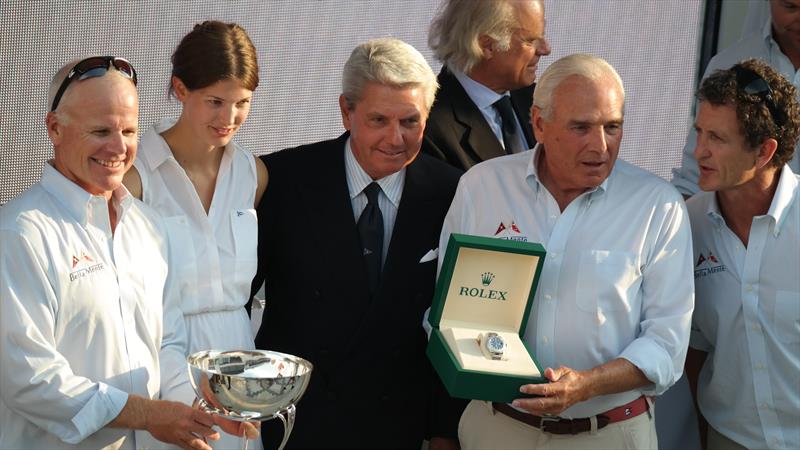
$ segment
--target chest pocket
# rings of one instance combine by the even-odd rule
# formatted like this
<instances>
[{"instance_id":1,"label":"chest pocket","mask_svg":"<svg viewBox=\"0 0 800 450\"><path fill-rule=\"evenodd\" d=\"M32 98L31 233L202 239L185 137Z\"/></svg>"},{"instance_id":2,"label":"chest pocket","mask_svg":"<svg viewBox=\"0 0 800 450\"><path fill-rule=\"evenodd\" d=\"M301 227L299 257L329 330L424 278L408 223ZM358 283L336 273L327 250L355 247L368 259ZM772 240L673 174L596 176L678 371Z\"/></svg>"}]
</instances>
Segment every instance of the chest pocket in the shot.
<instances>
[{"instance_id":1,"label":"chest pocket","mask_svg":"<svg viewBox=\"0 0 800 450\"><path fill-rule=\"evenodd\" d=\"M602 313L616 311L630 312L635 305L631 303L635 298L641 282L641 274L637 266L634 253L602 250L583 251L580 257L579 266L577 294L577 303L582 310L593 313Z\"/></svg>"},{"instance_id":2,"label":"chest pocket","mask_svg":"<svg viewBox=\"0 0 800 450\"><path fill-rule=\"evenodd\" d=\"M170 250L169 261L169 276L174 278L173 282L177 285L181 296L182 310L187 311L187 303L196 298L197 276L197 260L189 222L187 216L172 216L164 219L166 224Z\"/></svg>"},{"instance_id":3,"label":"chest pocket","mask_svg":"<svg viewBox=\"0 0 800 450\"><path fill-rule=\"evenodd\" d=\"M255 209L240 209L231 211L231 229L233 234L235 250L235 272L234 279L238 290L241 290L244 299L249 298L250 286L256 273L258 258L258 222Z\"/></svg>"},{"instance_id":4,"label":"chest pocket","mask_svg":"<svg viewBox=\"0 0 800 450\"><path fill-rule=\"evenodd\" d=\"M795 343L800 342L800 293L796 292L781 290L776 290L776 301L774 309L774 316L775 329L779 339L785 343Z\"/></svg>"}]
</instances>

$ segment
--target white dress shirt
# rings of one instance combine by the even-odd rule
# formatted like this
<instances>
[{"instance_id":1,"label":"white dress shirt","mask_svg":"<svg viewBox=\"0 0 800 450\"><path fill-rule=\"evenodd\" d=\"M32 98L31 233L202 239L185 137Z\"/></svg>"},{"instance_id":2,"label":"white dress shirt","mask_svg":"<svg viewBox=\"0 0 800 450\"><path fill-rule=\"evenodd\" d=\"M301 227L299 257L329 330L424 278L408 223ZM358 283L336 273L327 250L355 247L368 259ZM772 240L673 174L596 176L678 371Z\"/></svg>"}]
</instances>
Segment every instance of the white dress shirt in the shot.
<instances>
[{"instance_id":1,"label":"white dress shirt","mask_svg":"<svg viewBox=\"0 0 800 450\"><path fill-rule=\"evenodd\" d=\"M538 144L532 152L500 157L478 164L462 176L452 205L445 219L439 247L445 249L451 232L541 243L547 251L536 294L524 337L543 368L565 366L578 370L586 370L618 358L627 359L642 371L653 384L642 389L598 397L576 404L562 413L561 417L576 418L592 416L634 400L643 394L659 395L681 377L687 348L693 303L693 286L691 276L691 237L684 204L676 190L658 177L618 159L610 176L598 187L580 195L561 212L554 198L539 180L534 163L541 148Z\"/></svg>"},{"instance_id":2,"label":"white dress shirt","mask_svg":"<svg viewBox=\"0 0 800 450\"><path fill-rule=\"evenodd\" d=\"M378 205L382 214L384 230L384 236L382 260L385 262L388 252L392 234L404 186L406 168L378 180L373 180L364 170L356 160L350 145L350 138L348 138L345 145L345 160L346 178L354 216L356 223L368 203L368 199L363 191L366 186L375 181L381 188L378 198Z\"/></svg>"},{"instance_id":3,"label":"white dress shirt","mask_svg":"<svg viewBox=\"0 0 800 450\"><path fill-rule=\"evenodd\" d=\"M482 84L474 80L459 70L448 67L448 68L462 86L469 97L480 111L489 126L503 148L505 148L505 145L502 133L502 119L498 111L493 105L504 96L511 96L508 91L502 94L499 94ZM520 148L525 149L529 148L528 144L525 139L525 135L519 120L515 113L515 125L517 129L517 134L520 140Z\"/></svg>"},{"instance_id":4,"label":"white dress shirt","mask_svg":"<svg viewBox=\"0 0 800 450\"><path fill-rule=\"evenodd\" d=\"M254 349L254 339L244 305L248 301L251 285L257 266L257 221L254 206L257 178L254 158L251 153L232 142L225 148L218 172L214 195L207 215L193 185L160 134L174 125L175 120L165 120L153 126L142 138L135 164L141 177L143 201L152 207L164 217L174 260L171 273L180 293L180 308L184 315L188 344L188 353L211 349L222 350L241 350ZM178 390L162 391L162 397L190 404L196 396L190 385L184 383ZM186 372L185 354L180 361L174 361L176 370Z\"/></svg>"},{"instance_id":5,"label":"white dress shirt","mask_svg":"<svg viewBox=\"0 0 800 450\"><path fill-rule=\"evenodd\" d=\"M692 227L695 259L694 272L697 299L691 338L691 346L709 353L699 377L698 386L699 407L711 426L728 438L748 448L800 449L800 199L799 178L785 165L781 172L778 186L767 214L753 218L747 246L728 228L718 206L714 192L701 192L687 201Z\"/></svg>"},{"instance_id":6,"label":"white dress shirt","mask_svg":"<svg viewBox=\"0 0 800 450\"><path fill-rule=\"evenodd\" d=\"M112 199L119 219L112 236L106 198L91 195L47 164L44 169L41 181L0 208L0 398L0 448L55 449L82 448L131 449L153 439L147 432L104 427L124 408L129 393L148 398L159 397L159 350L163 343L167 351L183 352L184 342L162 333L162 299L167 278L168 245L163 236L163 224L153 210L132 198L123 186L114 191ZM184 330L174 324L179 339ZM180 317L168 313L165 321ZM168 303L163 311L171 311Z\"/></svg>"},{"instance_id":7,"label":"white dress shirt","mask_svg":"<svg viewBox=\"0 0 800 450\"><path fill-rule=\"evenodd\" d=\"M800 89L800 70L796 70L792 63L772 37L771 24L771 19L768 15L760 32L750 34L716 55L711 59L704 74L703 80L716 70L723 69L728 69L740 61L751 58L761 59L782 75L797 88ZM672 182L681 193L687 195L693 195L699 191L698 182L699 173L697 163L694 154L697 136L696 130L691 126L683 149L681 167L672 169L673 177ZM797 144L794 158L788 162L794 173L800 173L800 143Z\"/></svg>"}]
</instances>

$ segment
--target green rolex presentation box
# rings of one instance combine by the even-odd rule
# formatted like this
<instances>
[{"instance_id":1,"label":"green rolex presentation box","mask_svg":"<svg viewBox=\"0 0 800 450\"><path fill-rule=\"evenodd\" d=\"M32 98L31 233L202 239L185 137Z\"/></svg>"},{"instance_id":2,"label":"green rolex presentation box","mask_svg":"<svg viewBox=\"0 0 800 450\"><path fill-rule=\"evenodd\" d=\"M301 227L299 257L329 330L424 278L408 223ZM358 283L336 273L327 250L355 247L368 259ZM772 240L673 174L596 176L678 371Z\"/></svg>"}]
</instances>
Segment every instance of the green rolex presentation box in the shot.
<instances>
[{"instance_id":1,"label":"green rolex presentation box","mask_svg":"<svg viewBox=\"0 0 800 450\"><path fill-rule=\"evenodd\" d=\"M540 244L457 234L452 234L447 245L429 316L432 331L427 349L428 357L452 397L508 403L517 398L526 397L518 391L521 385L547 382L535 356L522 339L540 275L546 252ZM486 344L487 336L498 334L506 344L501 354L490 351Z\"/></svg>"}]
</instances>

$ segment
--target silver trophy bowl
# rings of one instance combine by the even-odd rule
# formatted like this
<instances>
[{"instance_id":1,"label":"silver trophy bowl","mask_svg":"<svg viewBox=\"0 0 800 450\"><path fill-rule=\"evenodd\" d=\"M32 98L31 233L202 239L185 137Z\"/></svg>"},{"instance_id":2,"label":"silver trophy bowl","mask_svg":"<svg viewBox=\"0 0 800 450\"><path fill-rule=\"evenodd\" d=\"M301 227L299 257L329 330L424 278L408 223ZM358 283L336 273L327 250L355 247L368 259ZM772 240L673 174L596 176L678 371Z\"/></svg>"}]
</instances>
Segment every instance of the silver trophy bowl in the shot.
<instances>
[{"instance_id":1,"label":"silver trophy bowl","mask_svg":"<svg viewBox=\"0 0 800 450\"><path fill-rule=\"evenodd\" d=\"M283 422L285 430L280 448L284 448L293 427L296 409L295 405L300 399L308 386L313 366L310 362L296 356L266 350L225 351L207 350L190 355L187 360L189 369L190 380L200 402L207 411L235 421L262 421L278 418ZM247 442L245 438L244 446L246 450Z\"/></svg>"}]
</instances>

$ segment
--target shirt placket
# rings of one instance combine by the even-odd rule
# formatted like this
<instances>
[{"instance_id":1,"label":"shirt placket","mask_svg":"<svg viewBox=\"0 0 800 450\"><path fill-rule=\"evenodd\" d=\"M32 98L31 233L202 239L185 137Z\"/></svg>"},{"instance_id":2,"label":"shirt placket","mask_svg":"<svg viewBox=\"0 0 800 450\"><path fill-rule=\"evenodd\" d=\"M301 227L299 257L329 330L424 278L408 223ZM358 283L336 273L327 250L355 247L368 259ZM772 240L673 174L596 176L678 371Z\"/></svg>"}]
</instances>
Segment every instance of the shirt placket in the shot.
<instances>
[{"instance_id":1,"label":"shirt placket","mask_svg":"<svg viewBox=\"0 0 800 450\"><path fill-rule=\"evenodd\" d=\"M128 366L131 376L131 388L130 392L148 398L149 394L147 390L147 381L146 374L150 362L143 359L150 356L150 352L143 352L136 327L136 313L138 296L134 283L144 283L143 271L147 271L147 267L136 267L127 252L127 247L123 245L121 232L118 232L113 241L115 263L122 267L132 267L130 271L122 270L118 271L119 299L122 325L127 353ZM147 286L140 286L143 292ZM122 223L117 227L122 229ZM150 258L143 258L139 260L147 260ZM142 367L146 370L138 370ZM141 247L136 247L141 251Z\"/></svg>"},{"instance_id":2,"label":"shirt placket","mask_svg":"<svg viewBox=\"0 0 800 450\"><path fill-rule=\"evenodd\" d=\"M202 248L202 254L206 257L203 265L198 265L198 276L203 276L208 275L210 280L222 280L220 258L215 230L209 216L209 220L203 220L199 221L200 227L203 235L203 239L195 240L195 248ZM212 305L223 306L224 300L221 282L207 283L212 292ZM200 272L206 270L209 272L205 275L201 275Z\"/></svg>"},{"instance_id":3,"label":"shirt placket","mask_svg":"<svg viewBox=\"0 0 800 450\"><path fill-rule=\"evenodd\" d=\"M548 229L543 231L542 235L547 252L538 290L537 298L542 300L537 303L536 328L527 330L529 336L535 336L536 353L544 367L555 367L557 363L555 356L555 345L557 310L560 299L558 288L564 260L564 254L570 233L575 223L578 213L584 202L585 197L580 197L571 203L562 214L554 199L549 193L539 192L548 197L545 201Z\"/></svg>"},{"instance_id":4,"label":"shirt placket","mask_svg":"<svg viewBox=\"0 0 800 450\"><path fill-rule=\"evenodd\" d=\"M223 156L218 173L214 196L207 215L198 195L186 173L174 158L171 161L175 174L185 180L184 198L182 200L179 193L176 199L180 204L185 205L185 211L191 222L188 226L196 229L200 235L198 239L197 233L191 233L196 258L203 254L202 261L196 261L195 279L191 281L195 286L207 288L197 291L203 295L208 295L210 301L205 305L208 310L214 310L224 304L224 299L221 282L207 282L211 280L222 280L220 261L214 223L221 221L221 215L230 211L219 211L215 204L215 199L223 198L226 193L221 190L221 180L225 178L230 167L229 155L227 151Z\"/></svg>"},{"instance_id":5,"label":"shirt placket","mask_svg":"<svg viewBox=\"0 0 800 450\"><path fill-rule=\"evenodd\" d=\"M125 355L115 355L124 366L123 370L129 375L128 380L129 384L124 391L146 396L146 392L137 392L136 387L145 384L135 369L139 367L135 359L134 343L136 338L135 317L131 312L131 307L128 303L132 297L129 291L131 287L129 278L118 267L129 267L124 250L118 246L118 236L124 233L122 222L118 222L116 226L116 232L112 235L106 200L100 198L93 197L90 204L89 231L93 240L98 243L101 259L116 281L113 285L117 289L115 297L108 295L109 298L116 298L116 307L119 314L115 319L117 327L122 333L121 339L125 347ZM121 210L117 217L122 218Z\"/></svg>"},{"instance_id":6,"label":"shirt placket","mask_svg":"<svg viewBox=\"0 0 800 450\"><path fill-rule=\"evenodd\" d=\"M763 326L760 319L759 309L760 295L762 291L759 277L763 252L769 233L769 224L771 219L768 215L754 218L751 228L748 245L744 255L741 292L746 337L748 344L748 350L752 371L753 385L756 407L767 444L770 449L777 449L782 448L783 439L780 433L780 427L772 394L772 384L765 358L768 353Z\"/></svg>"}]
</instances>

